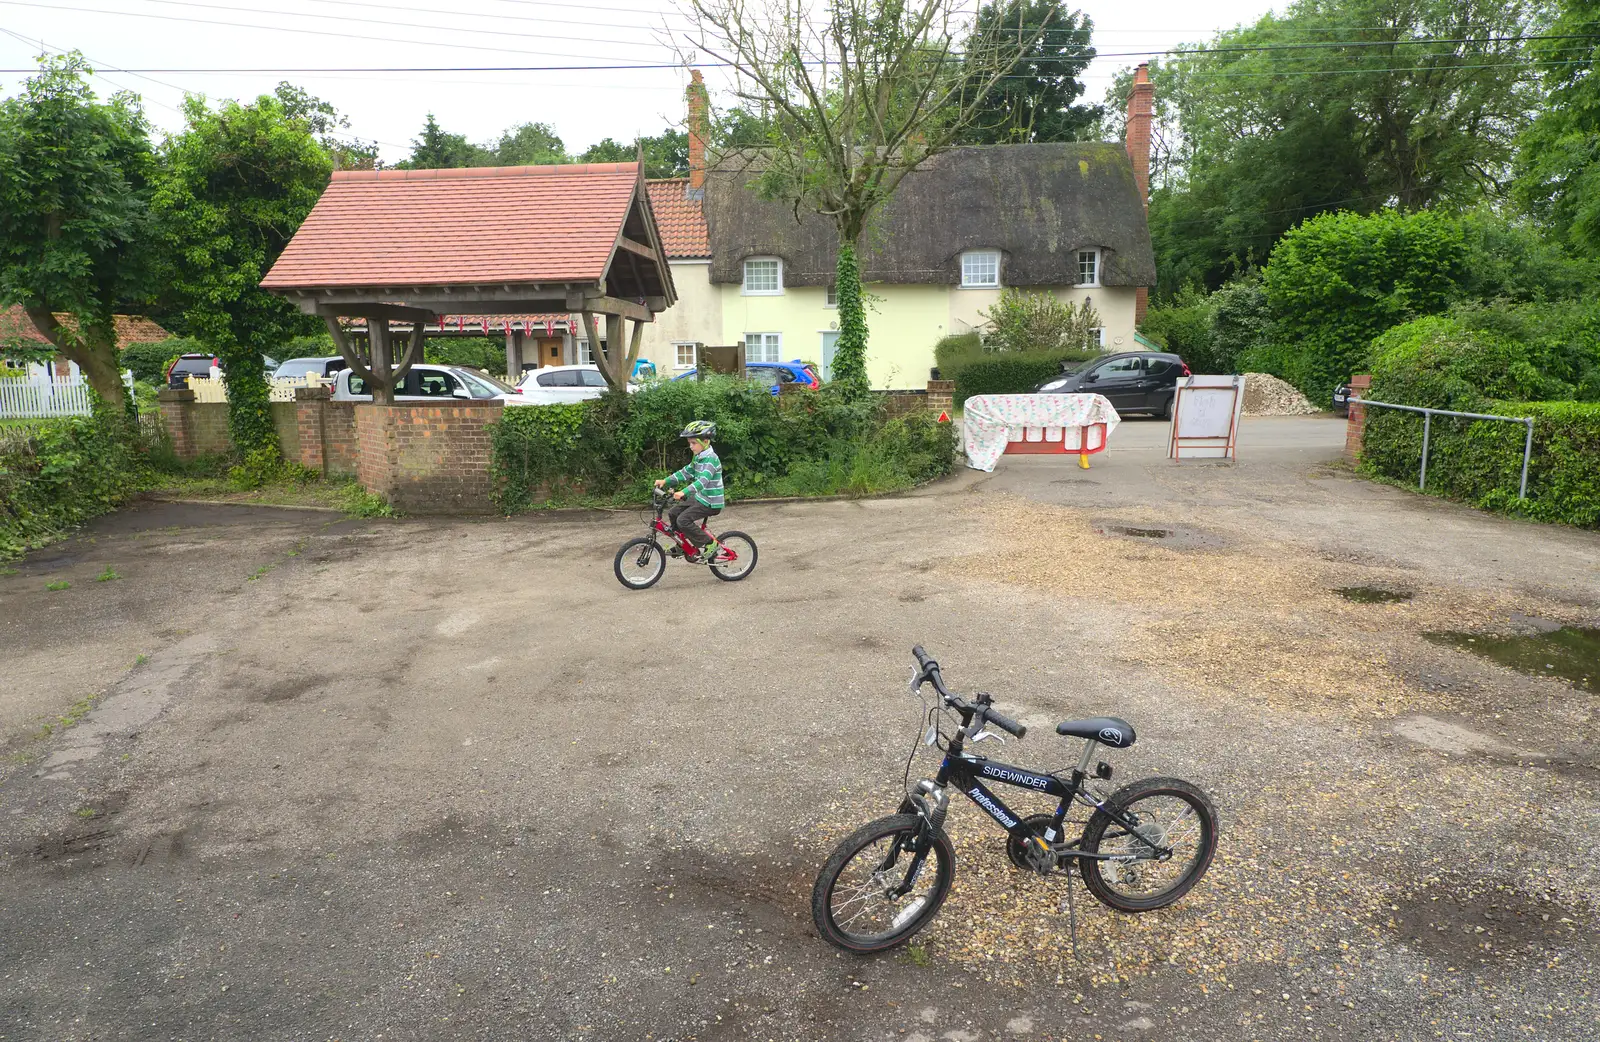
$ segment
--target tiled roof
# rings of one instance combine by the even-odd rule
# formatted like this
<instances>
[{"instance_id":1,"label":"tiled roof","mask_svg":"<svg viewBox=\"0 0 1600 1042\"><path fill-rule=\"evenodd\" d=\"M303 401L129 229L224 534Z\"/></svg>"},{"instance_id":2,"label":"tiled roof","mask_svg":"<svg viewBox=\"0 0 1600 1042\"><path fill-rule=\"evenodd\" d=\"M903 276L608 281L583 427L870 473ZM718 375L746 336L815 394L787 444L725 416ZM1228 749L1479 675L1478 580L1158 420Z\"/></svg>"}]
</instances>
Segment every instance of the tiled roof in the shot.
<instances>
[{"instance_id":1,"label":"tiled roof","mask_svg":"<svg viewBox=\"0 0 1600 1042\"><path fill-rule=\"evenodd\" d=\"M628 213L638 175L637 163L590 164L427 170L335 171L331 183L262 283L265 288L463 284L596 282L601 278Z\"/></svg>"},{"instance_id":2,"label":"tiled roof","mask_svg":"<svg viewBox=\"0 0 1600 1042\"><path fill-rule=\"evenodd\" d=\"M172 334L153 321L142 316L116 315L115 321L118 344L124 346L136 343L159 342L170 338ZM21 340L28 343L47 344L48 340L34 325L23 307L18 304L0 314L0 346L10 340ZM75 320L68 314L56 313L56 320L69 327L75 327Z\"/></svg>"},{"instance_id":3,"label":"tiled roof","mask_svg":"<svg viewBox=\"0 0 1600 1042\"><path fill-rule=\"evenodd\" d=\"M669 258L705 258L710 256L709 238L701 201L687 197L688 178L651 180L647 185L650 204L661 236L664 249Z\"/></svg>"}]
</instances>

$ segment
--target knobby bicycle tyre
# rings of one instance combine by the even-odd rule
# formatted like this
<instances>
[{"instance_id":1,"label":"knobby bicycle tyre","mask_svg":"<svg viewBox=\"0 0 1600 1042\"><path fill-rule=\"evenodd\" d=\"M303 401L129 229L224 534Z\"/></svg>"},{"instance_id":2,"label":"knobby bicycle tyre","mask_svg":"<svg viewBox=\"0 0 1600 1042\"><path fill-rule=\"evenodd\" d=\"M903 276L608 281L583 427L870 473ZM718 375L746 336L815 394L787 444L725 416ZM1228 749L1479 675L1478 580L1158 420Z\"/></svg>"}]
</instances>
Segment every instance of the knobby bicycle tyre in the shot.
<instances>
[{"instance_id":1,"label":"knobby bicycle tyre","mask_svg":"<svg viewBox=\"0 0 1600 1042\"><path fill-rule=\"evenodd\" d=\"M828 858L817 879L812 896L813 919L821 937L838 948L857 954L880 952L903 944L930 922L943 903L953 884L955 864L954 848L942 830L931 833L929 850L912 893L893 899L882 892L903 878L914 852L910 847L924 831L924 821L918 814L898 814L872 821L843 840ZM883 905L887 924L883 930L869 930L876 917L858 929L850 929L864 916ZM882 866L893 850L892 866Z\"/></svg>"},{"instance_id":2,"label":"knobby bicycle tyre","mask_svg":"<svg viewBox=\"0 0 1600 1042\"><path fill-rule=\"evenodd\" d=\"M738 568L731 568L721 565L713 564L709 566L711 573L720 580L727 582L736 582L748 577L755 570L758 554L756 542L745 533L738 531L729 531L717 537L719 543L729 548L739 555L739 560L732 563Z\"/></svg>"},{"instance_id":3,"label":"knobby bicycle tyre","mask_svg":"<svg viewBox=\"0 0 1600 1042\"><path fill-rule=\"evenodd\" d=\"M1141 831L1149 829L1148 840L1127 830L1102 810L1097 810L1085 828L1080 847L1086 853L1138 853L1152 850L1150 840L1173 847L1173 857L1165 862L1142 858L1122 863L1081 857L1080 864L1085 884L1096 899L1115 910L1137 913L1166 907L1183 897L1205 874L1215 854L1218 834L1217 809L1199 788L1179 778L1159 777L1138 780L1113 793L1107 804L1139 819Z\"/></svg>"},{"instance_id":4,"label":"knobby bicycle tyre","mask_svg":"<svg viewBox=\"0 0 1600 1042\"><path fill-rule=\"evenodd\" d=\"M628 541L619 549L614 559L614 572L619 582L629 589L642 590L654 585L664 573L666 562L665 553L657 541L651 538L640 537Z\"/></svg>"}]
</instances>

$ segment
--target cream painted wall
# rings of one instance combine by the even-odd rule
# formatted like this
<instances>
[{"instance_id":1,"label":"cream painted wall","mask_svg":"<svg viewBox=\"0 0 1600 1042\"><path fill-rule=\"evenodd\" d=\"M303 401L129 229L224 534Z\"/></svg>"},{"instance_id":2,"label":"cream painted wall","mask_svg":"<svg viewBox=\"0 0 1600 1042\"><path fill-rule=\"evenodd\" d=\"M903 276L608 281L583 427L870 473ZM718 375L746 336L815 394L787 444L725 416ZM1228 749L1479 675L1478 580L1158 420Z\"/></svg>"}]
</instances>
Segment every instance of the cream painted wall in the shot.
<instances>
[{"instance_id":1,"label":"cream painted wall","mask_svg":"<svg viewBox=\"0 0 1600 1042\"><path fill-rule=\"evenodd\" d=\"M724 339L719 291L709 281L709 261L676 260L669 263L678 298L674 306L658 314L654 322L646 324L641 343L641 356L655 363L658 373L669 376L674 371L676 354L673 342L680 341L720 344L731 342Z\"/></svg>"},{"instance_id":2,"label":"cream painted wall","mask_svg":"<svg viewBox=\"0 0 1600 1042\"><path fill-rule=\"evenodd\" d=\"M1000 290L969 290L943 285L904 285L874 284L867 286L869 339L867 364L870 385L877 389L919 389L924 387L934 362L934 344L948 333L968 331L984 322L982 312L998 300ZM721 285L721 342L737 342L747 333L781 333L780 361L798 359L822 363L822 332L837 329L837 310L826 306L823 287L786 287L781 295L744 295L740 285ZM1060 298L1077 303L1087 296L1101 317L1106 333L1106 350L1132 350L1136 291L1126 287L1081 289L1074 287L1054 290Z\"/></svg>"}]
</instances>

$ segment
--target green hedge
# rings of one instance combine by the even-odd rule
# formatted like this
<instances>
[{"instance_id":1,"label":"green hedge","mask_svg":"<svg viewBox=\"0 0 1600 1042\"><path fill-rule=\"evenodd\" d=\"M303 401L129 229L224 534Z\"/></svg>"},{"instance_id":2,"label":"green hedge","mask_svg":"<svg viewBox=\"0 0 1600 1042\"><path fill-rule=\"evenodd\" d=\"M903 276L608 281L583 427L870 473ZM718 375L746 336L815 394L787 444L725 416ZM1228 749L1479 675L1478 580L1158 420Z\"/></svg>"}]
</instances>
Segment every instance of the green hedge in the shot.
<instances>
[{"instance_id":1,"label":"green hedge","mask_svg":"<svg viewBox=\"0 0 1600 1042\"><path fill-rule=\"evenodd\" d=\"M774 496L870 493L915 485L949 472L955 460L953 428L924 414L890 418L879 400L857 401L830 391L772 396L764 385L719 378L662 383L632 395L614 395L572 405L510 407L492 430L492 471L499 506L508 513L545 501L634 502L645 500L650 482L688 463L689 452L679 432L692 418L710 419L719 426L715 447L723 463L729 500Z\"/></svg>"},{"instance_id":2,"label":"green hedge","mask_svg":"<svg viewBox=\"0 0 1600 1042\"><path fill-rule=\"evenodd\" d=\"M13 557L60 537L68 529L119 505L142 487L146 468L130 430L122 418L108 414L60 419L0 431L0 558Z\"/></svg>"},{"instance_id":3,"label":"green hedge","mask_svg":"<svg viewBox=\"0 0 1600 1042\"><path fill-rule=\"evenodd\" d=\"M994 353L964 365L952 376L946 377L955 381L954 404L960 408L969 397L984 394L1022 394L1031 392L1040 384L1061 374L1062 362L1079 362L1095 356L1097 351L1066 351L1062 352L1008 352Z\"/></svg>"},{"instance_id":4,"label":"green hedge","mask_svg":"<svg viewBox=\"0 0 1600 1042\"><path fill-rule=\"evenodd\" d=\"M1526 501L1517 498L1526 433L1524 425L1491 421L1468 421L1435 417L1431 426L1427 492L1538 520L1600 529L1600 403L1560 402L1493 402L1480 410L1492 414L1535 419ZM1421 449L1422 418L1386 410L1369 411L1361 464L1368 472L1408 483L1416 481Z\"/></svg>"}]
</instances>

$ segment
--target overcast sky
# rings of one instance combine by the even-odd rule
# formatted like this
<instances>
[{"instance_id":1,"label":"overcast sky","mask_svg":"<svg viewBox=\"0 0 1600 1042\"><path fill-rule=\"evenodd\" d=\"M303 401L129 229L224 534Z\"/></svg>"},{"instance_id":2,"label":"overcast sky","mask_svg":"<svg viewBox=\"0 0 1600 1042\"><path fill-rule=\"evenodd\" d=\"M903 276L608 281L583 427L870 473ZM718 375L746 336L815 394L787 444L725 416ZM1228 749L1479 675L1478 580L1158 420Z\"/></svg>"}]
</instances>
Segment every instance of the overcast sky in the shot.
<instances>
[{"instance_id":1,"label":"overcast sky","mask_svg":"<svg viewBox=\"0 0 1600 1042\"><path fill-rule=\"evenodd\" d=\"M687 23L670 0L174 0L0 0L0 69L31 69L41 42L51 50L79 49L96 64L101 94L128 87L143 95L150 120L161 131L180 127L179 104L186 90L217 98L252 98L286 79L331 102L350 119L350 134L378 142L385 163L404 158L430 110L444 128L484 142L511 125L531 121L550 123L573 153L606 136L626 141L682 120L682 92L688 76L682 68L476 72L300 72L305 69L672 64L677 60L668 35ZM1256 18L1276 5L1263 0L1143 0L1137 3L1090 0L1080 5L1095 21L1094 43L1101 54L1087 75L1088 100L1099 101L1116 70L1141 60L1131 52L1156 52ZM0 72L0 94L15 94L26 74ZM262 70L248 72L179 71L117 74L116 70ZM722 81L708 73L713 90Z\"/></svg>"}]
</instances>

